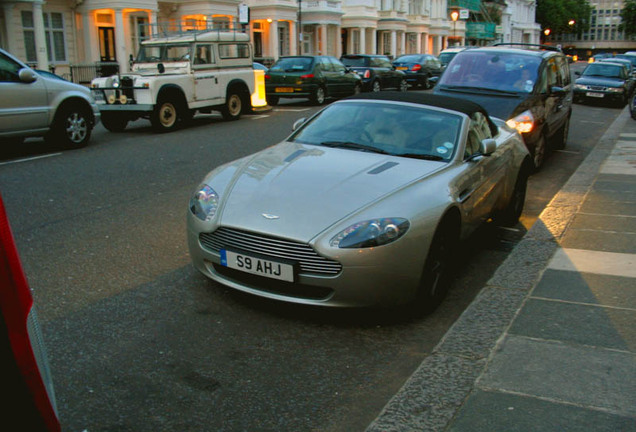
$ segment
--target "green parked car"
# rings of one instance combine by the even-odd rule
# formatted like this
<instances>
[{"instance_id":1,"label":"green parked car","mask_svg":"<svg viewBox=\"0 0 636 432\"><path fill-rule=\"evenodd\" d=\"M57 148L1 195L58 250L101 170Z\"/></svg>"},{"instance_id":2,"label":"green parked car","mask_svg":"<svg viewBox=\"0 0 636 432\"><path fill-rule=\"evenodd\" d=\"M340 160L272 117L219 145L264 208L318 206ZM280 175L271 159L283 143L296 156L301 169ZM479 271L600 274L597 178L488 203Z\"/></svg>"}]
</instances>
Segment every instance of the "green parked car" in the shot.
<instances>
[{"instance_id":1,"label":"green parked car","mask_svg":"<svg viewBox=\"0 0 636 432\"><path fill-rule=\"evenodd\" d=\"M269 105L277 105L280 97L291 98L308 98L313 104L322 105L328 97L342 97L360 93L362 86L361 78L337 59L330 56L289 56L280 58L269 70L265 76L267 101Z\"/></svg>"}]
</instances>

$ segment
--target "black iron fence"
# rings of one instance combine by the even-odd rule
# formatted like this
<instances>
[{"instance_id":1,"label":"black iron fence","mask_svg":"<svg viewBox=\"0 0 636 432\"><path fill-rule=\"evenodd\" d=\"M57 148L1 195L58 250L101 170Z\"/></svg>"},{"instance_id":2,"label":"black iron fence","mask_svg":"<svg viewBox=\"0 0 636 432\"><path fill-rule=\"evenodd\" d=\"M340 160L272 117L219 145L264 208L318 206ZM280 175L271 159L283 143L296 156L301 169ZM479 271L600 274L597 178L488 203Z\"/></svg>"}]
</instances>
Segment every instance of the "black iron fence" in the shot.
<instances>
[{"instance_id":1,"label":"black iron fence","mask_svg":"<svg viewBox=\"0 0 636 432\"><path fill-rule=\"evenodd\" d=\"M72 82L80 84L89 84L96 77L108 76L116 74L119 72L119 64L115 62L96 62L92 63L70 64L70 74Z\"/></svg>"}]
</instances>

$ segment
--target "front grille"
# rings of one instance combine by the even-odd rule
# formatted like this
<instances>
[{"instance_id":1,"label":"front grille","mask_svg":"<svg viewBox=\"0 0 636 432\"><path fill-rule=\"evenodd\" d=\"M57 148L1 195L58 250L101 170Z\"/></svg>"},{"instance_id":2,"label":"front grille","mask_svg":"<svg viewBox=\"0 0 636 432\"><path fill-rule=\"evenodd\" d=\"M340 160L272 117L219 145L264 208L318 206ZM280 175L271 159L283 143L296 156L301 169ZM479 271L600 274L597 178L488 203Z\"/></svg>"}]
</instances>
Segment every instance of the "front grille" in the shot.
<instances>
[{"instance_id":1,"label":"front grille","mask_svg":"<svg viewBox=\"0 0 636 432\"><path fill-rule=\"evenodd\" d=\"M587 87L591 90L598 91L605 91L606 89L606 87L602 86L589 86Z\"/></svg>"},{"instance_id":2,"label":"front grille","mask_svg":"<svg viewBox=\"0 0 636 432\"><path fill-rule=\"evenodd\" d=\"M273 259L280 259L289 260L299 263L299 274L308 274L330 276L338 274L342 268L340 263L321 256L310 246L306 244L238 230L222 227L211 233L200 233L200 243L208 250L218 253L222 249L232 249L264 255Z\"/></svg>"}]
</instances>

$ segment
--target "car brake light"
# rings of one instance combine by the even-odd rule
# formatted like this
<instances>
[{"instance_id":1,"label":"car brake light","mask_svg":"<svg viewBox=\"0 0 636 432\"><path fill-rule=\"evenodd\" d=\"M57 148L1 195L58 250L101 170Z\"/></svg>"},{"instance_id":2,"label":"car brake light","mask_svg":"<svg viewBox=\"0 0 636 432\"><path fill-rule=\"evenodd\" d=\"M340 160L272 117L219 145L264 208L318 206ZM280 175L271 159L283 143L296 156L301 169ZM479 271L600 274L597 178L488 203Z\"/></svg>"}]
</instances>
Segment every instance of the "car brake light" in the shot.
<instances>
[{"instance_id":1,"label":"car brake light","mask_svg":"<svg viewBox=\"0 0 636 432\"><path fill-rule=\"evenodd\" d=\"M265 73L264 77L266 80L270 79L270 75L266 74Z\"/></svg>"},{"instance_id":2,"label":"car brake light","mask_svg":"<svg viewBox=\"0 0 636 432\"><path fill-rule=\"evenodd\" d=\"M363 77L364 75L364 78L370 78L370 70L365 70Z\"/></svg>"},{"instance_id":3,"label":"car brake light","mask_svg":"<svg viewBox=\"0 0 636 432\"><path fill-rule=\"evenodd\" d=\"M14 389L16 394L24 392L29 396L37 418L24 419L32 422L45 424L47 431L62 431L57 415L52 386L44 352L37 348L44 348L33 344L29 333L39 333L33 309L33 301L9 225L4 205L0 195L0 287L0 314L3 321L0 330L5 331L8 344L9 355L13 357L13 363L23 379L14 381L19 388Z\"/></svg>"},{"instance_id":4,"label":"car brake light","mask_svg":"<svg viewBox=\"0 0 636 432\"><path fill-rule=\"evenodd\" d=\"M421 66L420 64L416 64L410 69L413 71L417 71L421 70Z\"/></svg>"},{"instance_id":5,"label":"car brake light","mask_svg":"<svg viewBox=\"0 0 636 432\"><path fill-rule=\"evenodd\" d=\"M305 74L307 75L303 75L299 78L302 79L307 79L314 78L314 74Z\"/></svg>"}]
</instances>

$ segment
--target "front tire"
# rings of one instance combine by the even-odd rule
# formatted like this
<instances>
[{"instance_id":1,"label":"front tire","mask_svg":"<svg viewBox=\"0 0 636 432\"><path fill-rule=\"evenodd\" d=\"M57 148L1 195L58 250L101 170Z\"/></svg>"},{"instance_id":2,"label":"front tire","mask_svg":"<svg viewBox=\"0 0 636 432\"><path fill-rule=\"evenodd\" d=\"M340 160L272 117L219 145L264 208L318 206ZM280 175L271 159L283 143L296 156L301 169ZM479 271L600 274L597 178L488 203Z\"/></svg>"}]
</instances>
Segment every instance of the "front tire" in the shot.
<instances>
[{"instance_id":1,"label":"front tire","mask_svg":"<svg viewBox=\"0 0 636 432\"><path fill-rule=\"evenodd\" d=\"M167 98L162 98L156 105L151 116L151 123L155 131L163 133L173 131L178 128L179 110L179 104L172 100Z\"/></svg>"},{"instance_id":2,"label":"front tire","mask_svg":"<svg viewBox=\"0 0 636 432\"><path fill-rule=\"evenodd\" d=\"M557 135L557 139L554 145L554 149L559 150L563 150L566 146L567 140L569 133L569 129L570 117L568 116L564 124Z\"/></svg>"},{"instance_id":3,"label":"front tire","mask_svg":"<svg viewBox=\"0 0 636 432\"><path fill-rule=\"evenodd\" d=\"M447 294L449 287L449 280L452 256L458 241L457 229L456 231L448 219L441 223L436 232L430 245L425 264L423 269L417 294L415 304L419 312L427 314L433 312L443 300Z\"/></svg>"},{"instance_id":4,"label":"front tire","mask_svg":"<svg viewBox=\"0 0 636 432\"><path fill-rule=\"evenodd\" d=\"M49 141L58 145L60 144L67 148L80 148L86 146L90 138L92 129L92 123L87 108L81 107L73 107L69 105L62 107L55 117L53 126L46 138Z\"/></svg>"},{"instance_id":5,"label":"front tire","mask_svg":"<svg viewBox=\"0 0 636 432\"><path fill-rule=\"evenodd\" d=\"M128 121L129 120L125 118L120 116L105 114L107 113L102 113L101 122L106 129L111 132L118 133L124 131L127 125Z\"/></svg>"}]
</instances>

